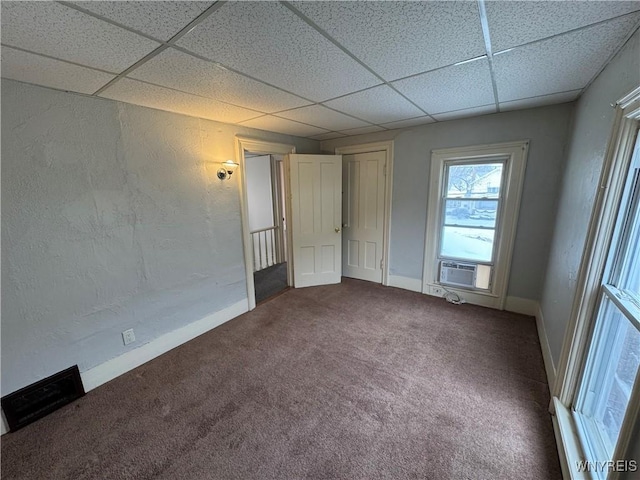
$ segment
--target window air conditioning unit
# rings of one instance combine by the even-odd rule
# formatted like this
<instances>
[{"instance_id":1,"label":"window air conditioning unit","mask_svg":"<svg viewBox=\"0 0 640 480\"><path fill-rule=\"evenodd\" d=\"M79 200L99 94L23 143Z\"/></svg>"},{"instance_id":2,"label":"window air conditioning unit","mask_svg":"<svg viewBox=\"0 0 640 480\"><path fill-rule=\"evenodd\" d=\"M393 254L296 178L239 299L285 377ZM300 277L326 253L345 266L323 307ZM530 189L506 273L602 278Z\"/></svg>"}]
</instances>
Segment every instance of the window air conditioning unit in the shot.
<instances>
[{"instance_id":1,"label":"window air conditioning unit","mask_svg":"<svg viewBox=\"0 0 640 480\"><path fill-rule=\"evenodd\" d=\"M449 261L440 261L440 269L439 282L442 284L473 288L475 286L477 265L475 264L462 263Z\"/></svg>"}]
</instances>

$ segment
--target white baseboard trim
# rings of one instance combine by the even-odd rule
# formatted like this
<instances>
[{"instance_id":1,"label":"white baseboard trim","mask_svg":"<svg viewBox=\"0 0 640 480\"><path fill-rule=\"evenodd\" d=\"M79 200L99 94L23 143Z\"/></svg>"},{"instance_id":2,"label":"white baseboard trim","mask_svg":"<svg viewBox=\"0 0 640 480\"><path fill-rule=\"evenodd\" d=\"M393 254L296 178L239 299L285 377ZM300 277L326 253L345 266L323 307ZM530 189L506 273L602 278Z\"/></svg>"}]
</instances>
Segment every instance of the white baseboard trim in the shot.
<instances>
[{"instance_id":1,"label":"white baseboard trim","mask_svg":"<svg viewBox=\"0 0 640 480\"><path fill-rule=\"evenodd\" d=\"M404 276L388 275L388 286L399 288L416 292L421 293L422 291L422 280L405 277Z\"/></svg>"},{"instance_id":2,"label":"white baseboard trim","mask_svg":"<svg viewBox=\"0 0 640 480\"><path fill-rule=\"evenodd\" d=\"M226 308L197 321L161 336L148 343L81 373L81 376L85 391L89 391L163 354L248 311L248 304L246 298Z\"/></svg>"},{"instance_id":3,"label":"white baseboard trim","mask_svg":"<svg viewBox=\"0 0 640 480\"><path fill-rule=\"evenodd\" d=\"M4 412L1 413L0 431L0 435L3 435L9 431L9 429L5 419Z\"/></svg>"},{"instance_id":4,"label":"white baseboard trim","mask_svg":"<svg viewBox=\"0 0 640 480\"><path fill-rule=\"evenodd\" d=\"M507 296L504 309L511 312L522 314L535 317L538 313L539 309L539 302L535 300L519 297Z\"/></svg>"},{"instance_id":5,"label":"white baseboard trim","mask_svg":"<svg viewBox=\"0 0 640 480\"><path fill-rule=\"evenodd\" d=\"M542 352L549 387L552 392L556 379L557 374L556 369L551 352L546 332L542 310L540 305L538 303L537 311L535 315L536 319L536 324Z\"/></svg>"},{"instance_id":6,"label":"white baseboard trim","mask_svg":"<svg viewBox=\"0 0 640 480\"><path fill-rule=\"evenodd\" d=\"M85 393L161 355L176 347L181 345L198 336L207 332L248 311L248 304L246 299L197 321L161 336L148 343L81 373L81 377L85 391ZM8 434L9 429L2 411L0 421L0 435Z\"/></svg>"}]
</instances>

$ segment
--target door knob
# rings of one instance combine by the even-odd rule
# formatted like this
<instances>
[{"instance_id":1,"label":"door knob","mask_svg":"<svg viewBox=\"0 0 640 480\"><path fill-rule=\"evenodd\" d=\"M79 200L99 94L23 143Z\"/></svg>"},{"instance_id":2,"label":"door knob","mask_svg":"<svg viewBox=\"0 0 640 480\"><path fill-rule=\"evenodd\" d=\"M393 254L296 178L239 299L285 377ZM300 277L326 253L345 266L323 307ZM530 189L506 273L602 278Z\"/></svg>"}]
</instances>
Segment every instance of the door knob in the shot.
<instances>
[{"instance_id":1,"label":"door knob","mask_svg":"<svg viewBox=\"0 0 640 480\"><path fill-rule=\"evenodd\" d=\"M338 227L337 227L334 229L336 233L338 233L342 230Z\"/></svg>"}]
</instances>

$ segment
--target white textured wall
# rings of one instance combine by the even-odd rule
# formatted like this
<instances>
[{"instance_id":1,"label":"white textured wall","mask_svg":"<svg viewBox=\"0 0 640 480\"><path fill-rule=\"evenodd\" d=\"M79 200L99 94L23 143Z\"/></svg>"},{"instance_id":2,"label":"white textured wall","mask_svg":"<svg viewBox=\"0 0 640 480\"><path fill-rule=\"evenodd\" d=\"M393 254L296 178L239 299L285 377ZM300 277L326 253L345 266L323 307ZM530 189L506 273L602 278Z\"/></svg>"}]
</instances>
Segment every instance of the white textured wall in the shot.
<instances>
[{"instance_id":1,"label":"white textured wall","mask_svg":"<svg viewBox=\"0 0 640 480\"><path fill-rule=\"evenodd\" d=\"M2 80L2 395L6 394L76 363L81 372L246 298L237 176L228 182L216 179L219 162L235 157L235 134L296 145L299 152L317 153L317 142L214 122ZM137 342L125 348L120 333L134 327Z\"/></svg>"},{"instance_id":2,"label":"white textured wall","mask_svg":"<svg viewBox=\"0 0 640 480\"><path fill-rule=\"evenodd\" d=\"M558 212L545 280L541 304L551 352L556 366L559 361L564 336L576 290L576 281L584 249L589 221L591 216L606 149L611 132L615 111L610 105L640 84L640 30L632 38L599 76L578 101L563 179L560 198L556 208Z\"/></svg>"},{"instance_id":3,"label":"white textured wall","mask_svg":"<svg viewBox=\"0 0 640 480\"><path fill-rule=\"evenodd\" d=\"M426 125L410 129L338 139L322 142L323 151L332 152L336 146L361 144L394 138L394 161L390 253L390 274L415 279L422 278L431 151L436 149L531 139L509 284L508 295L536 300L540 298L544 273L555 216L555 208L573 104L565 104L547 107L503 113Z\"/></svg>"}]
</instances>

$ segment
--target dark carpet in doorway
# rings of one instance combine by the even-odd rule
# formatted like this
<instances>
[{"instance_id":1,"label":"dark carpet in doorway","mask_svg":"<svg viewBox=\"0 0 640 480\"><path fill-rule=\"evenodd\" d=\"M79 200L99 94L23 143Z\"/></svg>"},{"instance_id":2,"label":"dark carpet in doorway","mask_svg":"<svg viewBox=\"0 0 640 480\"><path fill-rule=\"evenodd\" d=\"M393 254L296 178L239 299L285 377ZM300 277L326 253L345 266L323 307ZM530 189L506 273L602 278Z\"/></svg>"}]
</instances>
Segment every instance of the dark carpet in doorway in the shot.
<instances>
[{"instance_id":1,"label":"dark carpet in doorway","mask_svg":"<svg viewBox=\"0 0 640 480\"><path fill-rule=\"evenodd\" d=\"M254 280L256 296L256 305L267 299L279 293L288 287L287 282L287 262L283 263L277 264L260 271L254 273Z\"/></svg>"}]
</instances>

